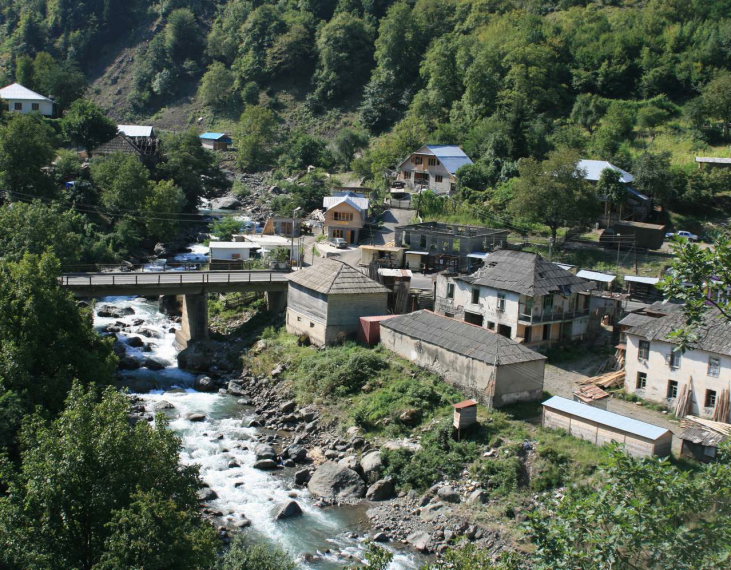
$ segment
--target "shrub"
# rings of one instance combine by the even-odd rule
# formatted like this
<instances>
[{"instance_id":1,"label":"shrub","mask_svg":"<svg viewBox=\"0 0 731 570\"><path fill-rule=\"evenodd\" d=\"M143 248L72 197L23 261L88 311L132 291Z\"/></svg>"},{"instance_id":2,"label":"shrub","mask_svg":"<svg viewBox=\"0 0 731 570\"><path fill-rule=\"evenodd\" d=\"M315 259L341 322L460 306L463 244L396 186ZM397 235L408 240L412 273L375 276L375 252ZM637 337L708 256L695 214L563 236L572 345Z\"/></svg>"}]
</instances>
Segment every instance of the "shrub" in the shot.
<instances>
[{"instance_id":1,"label":"shrub","mask_svg":"<svg viewBox=\"0 0 731 570\"><path fill-rule=\"evenodd\" d=\"M520 458L515 456L506 457L481 461L473 465L471 469L471 476L480 481L486 489L491 489L494 494L505 495L517 490L522 469L522 462Z\"/></svg>"}]
</instances>

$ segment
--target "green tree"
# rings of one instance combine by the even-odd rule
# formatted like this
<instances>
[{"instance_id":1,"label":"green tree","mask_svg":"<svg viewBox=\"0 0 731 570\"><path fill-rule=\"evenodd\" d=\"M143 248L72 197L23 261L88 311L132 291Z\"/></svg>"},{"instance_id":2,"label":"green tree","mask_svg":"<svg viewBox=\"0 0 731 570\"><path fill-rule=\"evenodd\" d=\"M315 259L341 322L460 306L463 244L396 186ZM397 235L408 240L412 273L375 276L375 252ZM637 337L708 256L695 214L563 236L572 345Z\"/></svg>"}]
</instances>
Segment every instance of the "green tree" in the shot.
<instances>
[{"instance_id":1,"label":"green tree","mask_svg":"<svg viewBox=\"0 0 731 570\"><path fill-rule=\"evenodd\" d=\"M211 234L223 241L231 241L233 234L240 233L243 229L243 222L232 217L225 217L214 222L211 229Z\"/></svg>"},{"instance_id":2,"label":"green tree","mask_svg":"<svg viewBox=\"0 0 731 570\"><path fill-rule=\"evenodd\" d=\"M261 544L249 544L243 535L238 535L230 548L223 557L219 566L220 570L294 570L297 566L287 553L278 548Z\"/></svg>"},{"instance_id":3,"label":"green tree","mask_svg":"<svg viewBox=\"0 0 731 570\"><path fill-rule=\"evenodd\" d=\"M591 134L594 130L607 110L607 104L601 97L591 94L580 94L576 99L570 115L572 121L586 129Z\"/></svg>"},{"instance_id":4,"label":"green tree","mask_svg":"<svg viewBox=\"0 0 731 570\"><path fill-rule=\"evenodd\" d=\"M202 50L200 30L193 12L186 8L180 8L172 11L169 15L167 23L164 31L164 37L165 47L170 58L174 61L180 63L187 59L197 60Z\"/></svg>"},{"instance_id":5,"label":"green tree","mask_svg":"<svg viewBox=\"0 0 731 570\"><path fill-rule=\"evenodd\" d=\"M237 160L240 167L246 171L256 171L263 170L271 166L275 157L275 150L278 137L277 129L278 125L277 117L272 110L262 106L252 105L246 108L240 119L237 140L238 151Z\"/></svg>"},{"instance_id":6,"label":"green tree","mask_svg":"<svg viewBox=\"0 0 731 570\"><path fill-rule=\"evenodd\" d=\"M731 72L725 71L721 72L703 88L701 94L705 111L707 115L718 120L722 121L722 129L724 138L728 138L729 134L729 122L731 122Z\"/></svg>"},{"instance_id":7,"label":"green tree","mask_svg":"<svg viewBox=\"0 0 731 570\"><path fill-rule=\"evenodd\" d=\"M136 155L116 153L91 162L91 173L94 183L100 188L102 205L110 213L118 216L126 212L133 212L138 213L143 209L145 201L149 194L150 182L150 173Z\"/></svg>"},{"instance_id":8,"label":"green tree","mask_svg":"<svg viewBox=\"0 0 731 570\"><path fill-rule=\"evenodd\" d=\"M605 168L602 172L596 186L598 195L605 201L605 216L613 205L618 205L620 219L622 206L627 198L627 189L625 185L621 180L621 172L612 168Z\"/></svg>"},{"instance_id":9,"label":"green tree","mask_svg":"<svg viewBox=\"0 0 731 570\"><path fill-rule=\"evenodd\" d=\"M325 140L300 131L292 134L283 146L283 150L280 156L280 164L290 171L302 170L311 165L318 167L327 167L332 166L333 159Z\"/></svg>"},{"instance_id":10,"label":"green tree","mask_svg":"<svg viewBox=\"0 0 731 570\"><path fill-rule=\"evenodd\" d=\"M665 109L652 105L646 105L639 109L637 116L637 125L642 129L646 130L650 136L651 140L655 139L657 127L667 121L670 116L670 112Z\"/></svg>"},{"instance_id":11,"label":"green tree","mask_svg":"<svg viewBox=\"0 0 731 570\"><path fill-rule=\"evenodd\" d=\"M671 154L668 152L656 153L644 152L633 160L632 169L635 179L634 183L638 190L652 197L666 206L671 205L676 196L677 188L670 167Z\"/></svg>"},{"instance_id":12,"label":"green tree","mask_svg":"<svg viewBox=\"0 0 731 570\"><path fill-rule=\"evenodd\" d=\"M34 88L42 94L53 98L57 105L57 110L60 114L69 107L71 103L82 96L86 88L86 80L84 75L71 60L60 63L49 54L45 52L41 52L36 55L33 64L33 74Z\"/></svg>"},{"instance_id":13,"label":"green tree","mask_svg":"<svg viewBox=\"0 0 731 570\"><path fill-rule=\"evenodd\" d=\"M654 459L636 460L615 449L610 461L593 484L568 488L561 499L549 499L529 517L529 526L537 547L534 568L645 568L710 569L725 566L729 555L731 508L727 498L731 476L731 461L726 447L716 463L704 465L698 472L680 471L668 462Z\"/></svg>"},{"instance_id":14,"label":"green tree","mask_svg":"<svg viewBox=\"0 0 731 570\"><path fill-rule=\"evenodd\" d=\"M175 238L179 229L181 218L186 202L185 196L180 188L171 180L164 180L151 184L149 194L144 203L145 224L148 236L157 241L169 241Z\"/></svg>"},{"instance_id":15,"label":"green tree","mask_svg":"<svg viewBox=\"0 0 731 570\"><path fill-rule=\"evenodd\" d=\"M578 155L574 151L559 150L551 152L545 161L540 162L533 159L524 159L519 164L520 176L514 187L514 198L508 209L515 216L533 223L540 223L549 227L552 238L555 242L559 227L568 227L589 223L595 220L598 213L598 200L594 189L585 181L583 173L577 169Z\"/></svg>"},{"instance_id":16,"label":"green tree","mask_svg":"<svg viewBox=\"0 0 731 570\"><path fill-rule=\"evenodd\" d=\"M335 151L335 158L346 170L350 168L351 163L356 153L368 146L368 134L362 131L350 128L343 128L338 132L333 143Z\"/></svg>"},{"instance_id":17,"label":"green tree","mask_svg":"<svg viewBox=\"0 0 731 570\"><path fill-rule=\"evenodd\" d=\"M27 421L21 434L22 452L20 470L8 480L10 492L0 500L0 558L7 564L19 567L59 569L75 568L91 570L104 560L107 567L141 567L162 568L161 555L167 555L169 561L189 559L184 568L203 568L212 566L216 548L215 533L199 515L196 493L200 485L196 467L179 465L180 440L166 428L165 418L159 414L154 426L144 422L130 423L130 403L125 395L109 387L99 401L97 391L75 384L68 396L65 409L57 419L49 423L35 415Z\"/></svg>"},{"instance_id":18,"label":"green tree","mask_svg":"<svg viewBox=\"0 0 731 570\"><path fill-rule=\"evenodd\" d=\"M234 86L235 78L231 71L221 62L214 62L209 67L202 79L199 90L199 96L204 103L218 110L226 109L233 102Z\"/></svg>"},{"instance_id":19,"label":"green tree","mask_svg":"<svg viewBox=\"0 0 731 570\"><path fill-rule=\"evenodd\" d=\"M99 145L112 139L117 134L117 126L99 107L92 102L84 99L78 99L72 103L60 122L64 137L73 144L81 146L91 155L91 151Z\"/></svg>"},{"instance_id":20,"label":"green tree","mask_svg":"<svg viewBox=\"0 0 731 570\"><path fill-rule=\"evenodd\" d=\"M51 178L42 169L50 164L54 157L54 131L39 115L18 115L13 116L6 125L0 125L0 175L4 188L21 200L37 197L50 197L54 190Z\"/></svg>"},{"instance_id":21,"label":"green tree","mask_svg":"<svg viewBox=\"0 0 731 570\"><path fill-rule=\"evenodd\" d=\"M111 381L116 363L110 343L102 340L93 329L90 315L79 310L72 295L61 287L57 279L60 272L60 263L51 253L40 255L25 254L18 262L0 260L0 378L0 399L11 392L28 414L36 405L51 413L58 413L74 378L86 383L93 382L105 383ZM0 436L6 444L13 436L17 424Z\"/></svg>"}]
</instances>

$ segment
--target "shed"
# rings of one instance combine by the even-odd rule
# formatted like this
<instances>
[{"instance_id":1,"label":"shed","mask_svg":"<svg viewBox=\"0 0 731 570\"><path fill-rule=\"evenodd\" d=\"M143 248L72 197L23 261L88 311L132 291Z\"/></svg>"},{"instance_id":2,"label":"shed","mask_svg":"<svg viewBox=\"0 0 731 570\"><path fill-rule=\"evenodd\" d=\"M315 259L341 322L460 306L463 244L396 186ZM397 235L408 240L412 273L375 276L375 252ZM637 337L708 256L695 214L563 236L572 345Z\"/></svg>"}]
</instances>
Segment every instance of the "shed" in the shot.
<instances>
[{"instance_id":1,"label":"shed","mask_svg":"<svg viewBox=\"0 0 731 570\"><path fill-rule=\"evenodd\" d=\"M647 301L655 300L660 297L660 293L657 288L660 278L629 275L625 275L624 279L627 289L627 293L630 298L636 298Z\"/></svg>"},{"instance_id":2,"label":"shed","mask_svg":"<svg viewBox=\"0 0 731 570\"><path fill-rule=\"evenodd\" d=\"M226 133L206 132L199 136L203 147L212 150L228 150L232 144L232 140Z\"/></svg>"},{"instance_id":3,"label":"shed","mask_svg":"<svg viewBox=\"0 0 731 570\"><path fill-rule=\"evenodd\" d=\"M405 253L405 265L407 268L411 268L418 271L421 271L426 262L429 255L428 251L407 250Z\"/></svg>"},{"instance_id":4,"label":"shed","mask_svg":"<svg viewBox=\"0 0 731 570\"><path fill-rule=\"evenodd\" d=\"M589 281L594 282L599 290L608 290L616 278L616 275L594 271L586 270L580 270L576 275Z\"/></svg>"},{"instance_id":5,"label":"shed","mask_svg":"<svg viewBox=\"0 0 731 570\"><path fill-rule=\"evenodd\" d=\"M358 334L358 340L370 346L374 346L380 342L380 323L383 321L394 317L396 315L384 315L382 316L376 316L360 317L360 328Z\"/></svg>"},{"instance_id":6,"label":"shed","mask_svg":"<svg viewBox=\"0 0 731 570\"><path fill-rule=\"evenodd\" d=\"M580 386L574 393L574 400L589 405L606 410L608 402L610 398L610 394L598 386L593 384L587 384L589 385Z\"/></svg>"},{"instance_id":7,"label":"shed","mask_svg":"<svg viewBox=\"0 0 731 570\"><path fill-rule=\"evenodd\" d=\"M393 267L398 268L403 266L404 253L405 249L397 246L391 241L381 245L360 245L361 258L360 265L367 265L374 263L382 267Z\"/></svg>"},{"instance_id":8,"label":"shed","mask_svg":"<svg viewBox=\"0 0 731 570\"><path fill-rule=\"evenodd\" d=\"M211 241L209 247L210 263L211 269L220 270L230 270L241 269L243 266L243 262L250 259L252 251L259 248L259 246L250 242L229 241Z\"/></svg>"},{"instance_id":9,"label":"shed","mask_svg":"<svg viewBox=\"0 0 731 570\"><path fill-rule=\"evenodd\" d=\"M681 422L682 431L679 436L681 440L681 455L693 458L699 461L708 462L716 457L718 446L731 436L731 425L694 416L688 415Z\"/></svg>"},{"instance_id":10,"label":"shed","mask_svg":"<svg viewBox=\"0 0 731 570\"><path fill-rule=\"evenodd\" d=\"M454 410L453 419L453 424L456 429L460 430L471 426L477 423L477 402L473 399L468 399L453 405Z\"/></svg>"},{"instance_id":11,"label":"shed","mask_svg":"<svg viewBox=\"0 0 731 570\"><path fill-rule=\"evenodd\" d=\"M0 89L0 97L4 102L8 111L21 113L25 114L30 113L39 113L45 116L53 116L54 112L54 102L50 99L17 83L14 83Z\"/></svg>"},{"instance_id":12,"label":"shed","mask_svg":"<svg viewBox=\"0 0 731 570\"><path fill-rule=\"evenodd\" d=\"M488 406L498 407L521 401L534 401L542 398L545 361L546 357L517 342L484 328L428 311L423 310L398 316L381 323L381 343L387 348L397 354L440 375L449 383Z\"/></svg>"},{"instance_id":13,"label":"shed","mask_svg":"<svg viewBox=\"0 0 731 570\"><path fill-rule=\"evenodd\" d=\"M563 429L573 436L600 445L616 442L623 445L627 453L635 457L646 457L654 455L664 457L671 455L672 433L667 429L578 402L557 396L543 402L542 425L547 428Z\"/></svg>"}]
</instances>

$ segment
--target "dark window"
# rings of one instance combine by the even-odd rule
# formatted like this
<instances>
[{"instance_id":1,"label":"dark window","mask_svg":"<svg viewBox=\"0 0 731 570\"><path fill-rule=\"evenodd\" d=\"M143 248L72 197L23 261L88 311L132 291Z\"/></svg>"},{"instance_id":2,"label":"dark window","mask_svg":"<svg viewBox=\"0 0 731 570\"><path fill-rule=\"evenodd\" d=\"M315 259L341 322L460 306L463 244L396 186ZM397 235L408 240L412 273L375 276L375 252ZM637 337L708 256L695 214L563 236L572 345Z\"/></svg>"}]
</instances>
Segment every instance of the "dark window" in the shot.
<instances>
[{"instance_id":1,"label":"dark window","mask_svg":"<svg viewBox=\"0 0 731 570\"><path fill-rule=\"evenodd\" d=\"M483 316L475 313L465 312L464 317L464 322L480 326L484 325L483 324L484 320Z\"/></svg>"},{"instance_id":2,"label":"dark window","mask_svg":"<svg viewBox=\"0 0 731 570\"><path fill-rule=\"evenodd\" d=\"M453 283L448 283L447 286L447 298L452 299L454 298L454 294L455 286Z\"/></svg>"},{"instance_id":3,"label":"dark window","mask_svg":"<svg viewBox=\"0 0 731 570\"><path fill-rule=\"evenodd\" d=\"M673 380L669 380L667 387L667 398L672 399L677 398L678 392L678 382Z\"/></svg>"},{"instance_id":4,"label":"dark window","mask_svg":"<svg viewBox=\"0 0 731 570\"><path fill-rule=\"evenodd\" d=\"M640 340L639 343L638 355L638 359L643 360L647 360L649 357L650 345L649 341Z\"/></svg>"},{"instance_id":5,"label":"dark window","mask_svg":"<svg viewBox=\"0 0 731 570\"><path fill-rule=\"evenodd\" d=\"M420 234L420 247L425 249L427 241L426 236L427 235L422 234L421 236Z\"/></svg>"},{"instance_id":6,"label":"dark window","mask_svg":"<svg viewBox=\"0 0 731 570\"><path fill-rule=\"evenodd\" d=\"M478 288L473 288L471 294L471 300L472 304L479 304L479 297L480 289Z\"/></svg>"},{"instance_id":7,"label":"dark window","mask_svg":"<svg viewBox=\"0 0 731 570\"><path fill-rule=\"evenodd\" d=\"M32 103L32 110L35 111L39 111L40 107L41 106L37 103Z\"/></svg>"},{"instance_id":8,"label":"dark window","mask_svg":"<svg viewBox=\"0 0 731 570\"><path fill-rule=\"evenodd\" d=\"M706 390L705 399L705 408L712 408L716 406L717 395L716 391L712 390Z\"/></svg>"},{"instance_id":9,"label":"dark window","mask_svg":"<svg viewBox=\"0 0 731 570\"><path fill-rule=\"evenodd\" d=\"M403 240L406 245L410 244L411 238L410 232L406 231L404 234L404 236Z\"/></svg>"},{"instance_id":10,"label":"dark window","mask_svg":"<svg viewBox=\"0 0 731 570\"><path fill-rule=\"evenodd\" d=\"M417 165L421 165L423 161L422 158L423 157L415 156L413 159L413 163Z\"/></svg>"},{"instance_id":11,"label":"dark window","mask_svg":"<svg viewBox=\"0 0 731 570\"><path fill-rule=\"evenodd\" d=\"M673 350L670 354L669 359L669 365L671 369L677 369L680 367L681 359L681 355L680 351Z\"/></svg>"},{"instance_id":12,"label":"dark window","mask_svg":"<svg viewBox=\"0 0 731 570\"><path fill-rule=\"evenodd\" d=\"M491 321L487 321L487 328L493 330L494 330L495 326L495 323Z\"/></svg>"},{"instance_id":13,"label":"dark window","mask_svg":"<svg viewBox=\"0 0 731 570\"><path fill-rule=\"evenodd\" d=\"M437 159L435 158L429 158L428 161L429 166L436 166L437 162Z\"/></svg>"},{"instance_id":14,"label":"dark window","mask_svg":"<svg viewBox=\"0 0 731 570\"><path fill-rule=\"evenodd\" d=\"M442 175L435 175L435 181L436 183L440 183L444 180L443 179Z\"/></svg>"},{"instance_id":15,"label":"dark window","mask_svg":"<svg viewBox=\"0 0 731 570\"><path fill-rule=\"evenodd\" d=\"M637 375L636 385L636 389L645 389L646 387L647 378L647 374L644 372L638 372Z\"/></svg>"},{"instance_id":16,"label":"dark window","mask_svg":"<svg viewBox=\"0 0 731 570\"><path fill-rule=\"evenodd\" d=\"M524 338L525 342L527 343L531 342L532 334L532 327L525 327Z\"/></svg>"},{"instance_id":17,"label":"dark window","mask_svg":"<svg viewBox=\"0 0 731 570\"><path fill-rule=\"evenodd\" d=\"M544 325L543 328L543 340L550 340L551 330L551 325Z\"/></svg>"},{"instance_id":18,"label":"dark window","mask_svg":"<svg viewBox=\"0 0 731 570\"><path fill-rule=\"evenodd\" d=\"M14 103L14 110L18 111L22 111L23 108L22 103L18 102Z\"/></svg>"},{"instance_id":19,"label":"dark window","mask_svg":"<svg viewBox=\"0 0 731 570\"><path fill-rule=\"evenodd\" d=\"M403 178L407 180L410 179L411 179L411 171L403 171Z\"/></svg>"},{"instance_id":20,"label":"dark window","mask_svg":"<svg viewBox=\"0 0 731 570\"><path fill-rule=\"evenodd\" d=\"M708 366L708 376L718 377L720 372L720 358L714 357L709 357Z\"/></svg>"}]
</instances>

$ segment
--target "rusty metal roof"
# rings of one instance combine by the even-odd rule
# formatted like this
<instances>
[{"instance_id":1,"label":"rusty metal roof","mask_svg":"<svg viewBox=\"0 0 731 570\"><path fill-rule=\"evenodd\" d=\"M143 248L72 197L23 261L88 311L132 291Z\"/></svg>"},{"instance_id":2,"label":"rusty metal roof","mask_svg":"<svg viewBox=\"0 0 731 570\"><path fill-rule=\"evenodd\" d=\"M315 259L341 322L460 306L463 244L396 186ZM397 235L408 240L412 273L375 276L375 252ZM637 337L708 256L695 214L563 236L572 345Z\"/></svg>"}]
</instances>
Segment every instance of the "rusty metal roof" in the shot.
<instances>
[{"instance_id":1,"label":"rusty metal roof","mask_svg":"<svg viewBox=\"0 0 731 570\"><path fill-rule=\"evenodd\" d=\"M453 405L455 409L459 410L477 405L477 401L472 399L468 399Z\"/></svg>"}]
</instances>

